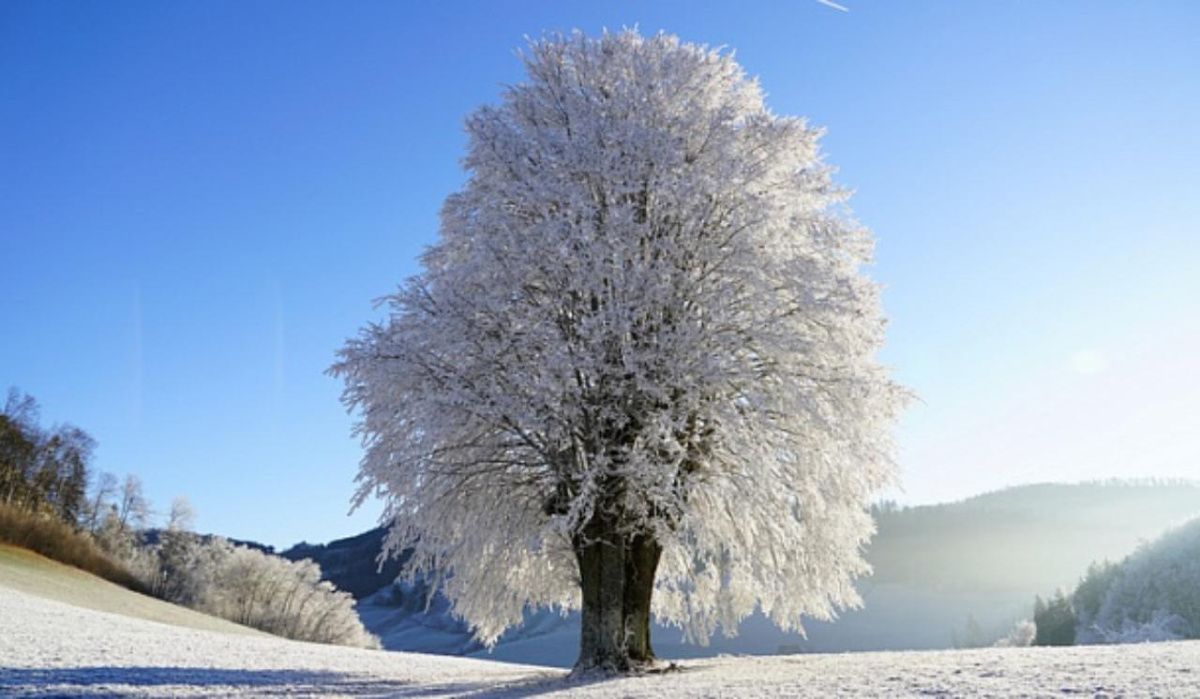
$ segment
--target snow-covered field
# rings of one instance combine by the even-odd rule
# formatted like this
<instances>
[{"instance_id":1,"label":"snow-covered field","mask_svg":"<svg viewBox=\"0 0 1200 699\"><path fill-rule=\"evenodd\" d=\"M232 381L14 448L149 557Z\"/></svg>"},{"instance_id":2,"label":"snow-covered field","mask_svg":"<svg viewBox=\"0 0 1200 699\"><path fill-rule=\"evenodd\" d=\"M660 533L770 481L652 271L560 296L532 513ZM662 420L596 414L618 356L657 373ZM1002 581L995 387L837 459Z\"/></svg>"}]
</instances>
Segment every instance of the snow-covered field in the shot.
<instances>
[{"instance_id":1,"label":"snow-covered field","mask_svg":"<svg viewBox=\"0 0 1200 699\"><path fill-rule=\"evenodd\" d=\"M352 649L182 627L85 608L0 586L0 696L351 696L355 697L538 696L643 697L944 696L1200 696L1200 642L1057 649L993 649L969 651L739 657L686 661L679 672L589 683L568 683L564 671L463 658Z\"/></svg>"}]
</instances>

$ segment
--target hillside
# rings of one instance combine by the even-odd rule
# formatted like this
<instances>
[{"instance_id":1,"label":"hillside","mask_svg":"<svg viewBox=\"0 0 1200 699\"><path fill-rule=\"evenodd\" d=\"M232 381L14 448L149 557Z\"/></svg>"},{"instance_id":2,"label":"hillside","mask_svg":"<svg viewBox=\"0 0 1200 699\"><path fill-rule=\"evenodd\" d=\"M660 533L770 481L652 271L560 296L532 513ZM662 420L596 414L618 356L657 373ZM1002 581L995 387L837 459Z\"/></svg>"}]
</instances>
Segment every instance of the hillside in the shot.
<instances>
[{"instance_id":1,"label":"hillside","mask_svg":"<svg viewBox=\"0 0 1200 699\"><path fill-rule=\"evenodd\" d=\"M1200 514L1200 485L1189 483L1119 483L1045 484L1016 487L953 503L878 511L878 532L866 554L876 573L858 583L866 604L863 609L847 611L836 623L811 622L806 636L781 632L759 615L746 620L736 638L715 637L708 648L682 644L678 630L656 626L653 644L663 657L701 657L727 653L820 652L951 648L955 646L989 644L1002 636L1015 621L1030 616L1033 598L1061 587L1072 589L1092 561L1121 558L1169 528ZM474 642L464 624L449 615L445 602L437 598L426 611L423 586L391 588L396 562L390 562L382 574L373 572L383 530L377 529L326 545L297 547L283 554L292 557L312 556L336 585L356 591L363 623L391 649L475 655L503 660L567 666L573 662L578 620L543 611L528 615L524 628L511 631L490 655Z\"/></svg>"},{"instance_id":2,"label":"hillside","mask_svg":"<svg viewBox=\"0 0 1200 699\"><path fill-rule=\"evenodd\" d=\"M1141 547L1119 563L1093 567L1072 597L1077 624L1076 643L1121 643L1200 638L1200 517Z\"/></svg>"},{"instance_id":3,"label":"hillside","mask_svg":"<svg viewBox=\"0 0 1200 699\"><path fill-rule=\"evenodd\" d=\"M957 502L877 513L878 532L868 550L875 584L905 583L942 591L1014 590L1051 591L1060 586L1073 586L1090 563L1097 560L1119 560L1145 541L1200 514L1200 484L1180 482L1166 483L1035 484L988 493Z\"/></svg>"},{"instance_id":4,"label":"hillside","mask_svg":"<svg viewBox=\"0 0 1200 699\"><path fill-rule=\"evenodd\" d=\"M101 612L193 629L251 636L268 636L263 633L243 626L134 592L95 576L22 549L0 544L0 589L44 598ZM9 657L0 653L0 659Z\"/></svg>"},{"instance_id":5,"label":"hillside","mask_svg":"<svg viewBox=\"0 0 1200 699\"><path fill-rule=\"evenodd\" d=\"M684 662L682 671L613 680L571 683L560 670L428 655L371 651L185 628L74 606L0 585L0 615L5 629L0 638L0 696L128 696L151 697L308 696L635 697L680 696L698 697L955 696L1182 696L1192 688L1200 661L1200 642L1048 649L989 649L969 651L780 656L769 658L720 658Z\"/></svg>"},{"instance_id":6,"label":"hillside","mask_svg":"<svg viewBox=\"0 0 1200 699\"><path fill-rule=\"evenodd\" d=\"M386 531L380 526L358 535L332 541L327 544L310 544L302 542L278 554L285 558L295 561L307 558L315 561L320 565L323 577L336 585L338 589L348 591L358 599L368 596L396 578L400 569L400 560L388 559L381 568L377 561Z\"/></svg>"}]
</instances>

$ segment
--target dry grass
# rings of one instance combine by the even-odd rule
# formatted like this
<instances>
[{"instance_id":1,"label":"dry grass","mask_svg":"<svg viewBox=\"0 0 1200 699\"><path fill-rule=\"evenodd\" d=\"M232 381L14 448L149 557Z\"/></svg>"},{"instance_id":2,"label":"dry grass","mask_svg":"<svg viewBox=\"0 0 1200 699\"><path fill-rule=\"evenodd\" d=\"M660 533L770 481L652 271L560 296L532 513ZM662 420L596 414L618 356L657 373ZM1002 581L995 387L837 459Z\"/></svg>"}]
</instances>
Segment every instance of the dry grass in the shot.
<instances>
[{"instance_id":1,"label":"dry grass","mask_svg":"<svg viewBox=\"0 0 1200 699\"><path fill-rule=\"evenodd\" d=\"M0 542L33 551L46 557L88 572L137 592L148 593L147 589L129 570L106 554L90 536L51 516L0 504Z\"/></svg>"}]
</instances>

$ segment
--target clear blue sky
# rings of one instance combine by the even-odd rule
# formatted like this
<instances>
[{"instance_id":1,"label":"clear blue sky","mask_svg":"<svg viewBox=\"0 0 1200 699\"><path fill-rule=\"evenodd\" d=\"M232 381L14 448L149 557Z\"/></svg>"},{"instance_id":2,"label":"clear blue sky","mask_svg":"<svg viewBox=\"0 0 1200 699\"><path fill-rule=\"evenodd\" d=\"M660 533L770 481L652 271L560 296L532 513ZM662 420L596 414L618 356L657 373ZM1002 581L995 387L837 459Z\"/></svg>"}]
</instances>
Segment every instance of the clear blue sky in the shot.
<instances>
[{"instance_id":1,"label":"clear blue sky","mask_svg":"<svg viewBox=\"0 0 1200 699\"><path fill-rule=\"evenodd\" d=\"M843 0L847 13L810 1L760 3L598 3L0 2L0 386L16 385L40 399L46 420L78 423L99 439L98 468L140 474L160 508L178 493L193 499L201 529L282 545L355 533L374 523L377 505L346 518L359 451L338 398L341 386L323 374L341 343L376 314L370 303L412 273L421 248L435 239L440 201L461 183L462 117L522 76L514 54L526 34L632 26L730 48L764 86L775 112L805 115L828 129L825 150L880 243L873 275L883 282L891 326L884 358L921 397L898 431L907 501L945 500L1012 483L1125 475L1200 475L1200 229L1200 2L913 3Z\"/></svg>"}]
</instances>

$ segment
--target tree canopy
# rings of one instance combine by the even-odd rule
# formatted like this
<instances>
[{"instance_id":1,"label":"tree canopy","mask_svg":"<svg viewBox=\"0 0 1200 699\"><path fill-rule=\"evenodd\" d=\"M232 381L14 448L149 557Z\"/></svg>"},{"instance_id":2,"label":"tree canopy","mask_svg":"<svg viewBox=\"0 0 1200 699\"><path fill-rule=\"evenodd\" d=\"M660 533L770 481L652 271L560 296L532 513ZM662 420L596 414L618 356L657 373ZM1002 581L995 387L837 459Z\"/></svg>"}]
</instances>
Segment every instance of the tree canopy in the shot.
<instances>
[{"instance_id":1,"label":"tree canopy","mask_svg":"<svg viewBox=\"0 0 1200 699\"><path fill-rule=\"evenodd\" d=\"M347 343L332 371L345 379L344 401L359 412L365 447L359 501L377 492L385 497L390 551L411 550L407 571L436 578L455 607L487 644L520 620L526 606L584 607L586 651L591 551L625 552L597 567L624 566L626 581L649 570L653 612L701 643L719 629L729 633L758 606L781 627L799 628L803 617L830 618L838 608L859 602L851 580L867 571L860 549L873 530L868 499L895 476L889 430L906 396L874 358L885 336L877 286L861 272L872 252L872 235L850 216L818 150L819 131L798 118L775 116L732 55L668 37L625 32L590 38L578 33L535 41L523 57L528 80L505 89L499 104L480 108L468 118L467 184L444 202L439 240L422 256L423 270L386 299L389 316Z\"/></svg>"}]
</instances>

